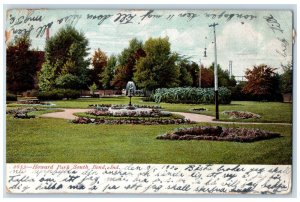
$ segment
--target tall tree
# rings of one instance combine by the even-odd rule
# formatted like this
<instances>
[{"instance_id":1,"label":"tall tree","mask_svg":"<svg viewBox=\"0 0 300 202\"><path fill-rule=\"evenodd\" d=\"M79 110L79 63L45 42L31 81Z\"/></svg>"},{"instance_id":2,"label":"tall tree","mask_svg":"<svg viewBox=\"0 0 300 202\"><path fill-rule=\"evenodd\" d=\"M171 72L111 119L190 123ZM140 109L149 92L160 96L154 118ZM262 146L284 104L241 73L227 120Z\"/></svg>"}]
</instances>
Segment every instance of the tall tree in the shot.
<instances>
[{"instance_id":1,"label":"tall tree","mask_svg":"<svg viewBox=\"0 0 300 202\"><path fill-rule=\"evenodd\" d=\"M179 59L178 65L180 70L179 79L179 86L185 87L188 86L192 86L193 84L193 79L190 68L191 68L189 61L186 59Z\"/></svg>"},{"instance_id":2,"label":"tall tree","mask_svg":"<svg viewBox=\"0 0 300 202\"><path fill-rule=\"evenodd\" d=\"M107 64L104 69L104 70L101 75L101 79L102 87L105 89L111 89L112 87L111 82L114 76L115 69L117 64L117 57L115 55L111 55L108 60Z\"/></svg>"},{"instance_id":3,"label":"tall tree","mask_svg":"<svg viewBox=\"0 0 300 202\"><path fill-rule=\"evenodd\" d=\"M143 47L144 51L145 51L146 55L145 57L141 57L137 62L136 67L136 71L134 74L134 79L138 86L147 90L153 90L160 87L175 87L179 85L179 79L180 71L178 67L175 63L177 59L177 54L171 53L171 46L168 38L149 38L145 43Z\"/></svg>"},{"instance_id":4,"label":"tall tree","mask_svg":"<svg viewBox=\"0 0 300 202\"><path fill-rule=\"evenodd\" d=\"M88 56L88 41L82 32L78 32L73 26L67 26L62 28L52 37L46 41L46 45L45 50L46 61L43 65L39 75L39 85L40 89L44 91L49 90L54 88L71 89L78 89L87 88L88 83L88 71L87 67L89 66L90 62L86 57Z\"/></svg>"},{"instance_id":5,"label":"tall tree","mask_svg":"<svg viewBox=\"0 0 300 202\"><path fill-rule=\"evenodd\" d=\"M279 76L275 72L276 69L263 64L262 64L258 66L254 66L253 69L247 69L246 72L246 79L248 80L247 84L243 87L243 92L251 95L257 99L260 100L274 100L279 99L280 95L279 84Z\"/></svg>"},{"instance_id":6,"label":"tall tree","mask_svg":"<svg viewBox=\"0 0 300 202\"><path fill-rule=\"evenodd\" d=\"M196 63L192 61L193 62L189 63L188 70L189 73L191 74L193 83L192 84L193 87L198 87L199 85L199 65Z\"/></svg>"},{"instance_id":7,"label":"tall tree","mask_svg":"<svg viewBox=\"0 0 300 202\"><path fill-rule=\"evenodd\" d=\"M132 81L133 80L133 76L135 69L136 62L140 57L144 57L145 56L145 52L142 48L142 41L140 41L135 38L129 42L129 47L124 49L118 57L118 61L119 65L117 67L115 71L115 75L111 83L114 86L119 89L125 88L126 85L128 81Z\"/></svg>"},{"instance_id":8,"label":"tall tree","mask_svg":"<svg viewBox=\"0 0 300 202\"><path fill-rule=\"evenodd\" d=\"M236 81L234 77L230 78L229 72L227 70L223 70L218 63L217 67L218 71L218 85L221 86L228 87L232 87L236 85ZM209 68L213 73L214 71L214 63L212 63L212 64Z\"/></svg>"},{"instance_id":9,"label":"tall tree","mask_svg":"<svg viewBox=\"0 0 300 202\"><path fill-rule=\"evenodd\" d=\"M8 45L6 51L6 56L7 58L6 63L7 67L6 71L7 75L7 90L16 93L32 89L34 88L34 79L36 75L36 71L38 62L38 58L34 57L36 56L33 51L29 50L31 43L29 36L25 34L19 37L15 38L14 42Z\"/></svg>"},{"instance_id":10,"label":"tall tree","mask_svg":"<svg viewBox=\"0 0 300 202\"><path fill-rule=\"evenodd\" d=\"M102 88L103 85L101 81L102 77L101 75L103 72L106 66L107 66L108 58L106 54L98 48L94 53L92 57L92 63L93 69L90 70L90 83L94 83L100 88Z\"/></svg>"}]
</instances>

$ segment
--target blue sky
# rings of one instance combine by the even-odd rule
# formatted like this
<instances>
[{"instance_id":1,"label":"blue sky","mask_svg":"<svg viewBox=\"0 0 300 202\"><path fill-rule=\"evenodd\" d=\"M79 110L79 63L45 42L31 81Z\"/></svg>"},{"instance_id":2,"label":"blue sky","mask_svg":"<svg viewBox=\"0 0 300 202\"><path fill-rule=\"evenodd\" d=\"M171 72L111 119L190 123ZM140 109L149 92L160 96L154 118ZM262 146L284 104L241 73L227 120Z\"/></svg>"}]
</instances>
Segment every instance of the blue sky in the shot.
<instances>
[{"instance_id":1,"label":"blue sky","mask_svg":"<svg viewBox=\"0 0 300 202\"><path fill-rule=\"evenodd\" d=\"M208 26L214 22L220 24L216 27L217 39L218 62L223 69L227 69L229 60L233 60L233 74L237 76L244 75L245 69L263 63L279 69L281 63L285 64L292 60L292 13L289 11L270 11L214 10L156 10L152 11L146 10L87 10L72 9L68 10L8 10L7 17L6 30L11 32L9 41L14 38L13 31L19 31L24 29L31 30L30 34L33 47L43 51L45 44L45 35L36 38L38 28L52 22L50 30L50 36L54 35L58 29L68 24L72 24L77 29L83 32L89 41L90 53L99 48L108 55L115 54L119 54L122 50L128 46L128 41L135 37L144 41L151 37L161 37L168 36L171 44L172 51L185 55L197 63L201 62L205 65L211 64L214 60L213 30ZM205 45L207 48L207 58L202 57ZM92 15L96 19L88 19L88 15ZM123 14L127 14L127 19Z\"/></svg>"}]
</instances>

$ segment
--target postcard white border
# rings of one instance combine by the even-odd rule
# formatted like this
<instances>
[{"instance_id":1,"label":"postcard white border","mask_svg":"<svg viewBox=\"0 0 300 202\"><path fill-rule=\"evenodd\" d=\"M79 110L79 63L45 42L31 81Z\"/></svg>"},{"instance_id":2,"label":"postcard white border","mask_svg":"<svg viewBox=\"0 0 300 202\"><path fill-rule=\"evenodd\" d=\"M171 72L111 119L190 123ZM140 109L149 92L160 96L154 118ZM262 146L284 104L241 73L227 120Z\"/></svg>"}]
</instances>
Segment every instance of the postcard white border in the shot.
<instances>
[{"instance_id":1,"label":"postcard white border","mask_svg":"<svg viewBox=\"0 0 300 202\"><path fill-rule=\"evenodd\" d=\"M270 8L275 9L284 8L288 8L295 11L295 28L299 23L296 12L299 5L297 1L295 0L288 2L279 1L279 0L272 1L272 4L266 5L270 1L261 1L257 0L251 1L243 1L243 3L238 5L228 5L231 4L235 4L242 3L239 1L234 1L230 0L226 2L225 8L230 8L234 7L236 9L243 9L245 4L247 8L261 9ZM137 2L127 0L126 2L119 0L112 2L100 2L103 4L97 6L108 8L108 7L113 8L124 8L124 3L130 3L138 7L147 7L147 5L140 5L149 3L145 0L139 1L139 5L136 5ZM294 120L293 132L296 133L297 131L298 119L297 121L296 115L298 111L297 103L298 97L296 90L298 87L298 83L294 80L294 101ZM63 1L52 1L51 5L47 3L42 7L52 8L63 7L82 8L82 5L65 5L63 6L58 4L64 4L69 2ZM293 169L296 170L297 168L297 159L299 158L298 151L296 145L299 145L299 138L296 138L294 134L293 149L294 147L293 158ZM173 8L175 2L161 1L157 1L150 1L156 5L151 4L150 7L153 6L157 8ZM24 5L24 1L12 0L4 0L2 4L11 4L10 7L36 7L32 5ZM224 7L224 2L219 0L219 1L212 0L204 2L211 5L199 5L197 6L209 8L218 7L220 3ZM197 1L186 0L178 2L185 5L183 6L179 6L178 9L180 8L183 9L188 7L193 8L197 8L192 4L197 4ZM297 183L295 183L299 181L299 177L296 172L293 175L293 189L297 189ZM283 200L291 201L295 201L299 196L295 190L290 197L294 198L286 198ZM2 113L2 117L6 116L5 115L5 95L1 101ZM2 81L3 87L3 96L5 92L5 74L1 74L0 78L3 82ZM5 58L4 47L4 40L1 41L1 51L3 58ZM239 196L236 198L231 198L230 201L239 200L240 197L243 197L245 199L242 200L251 200L251 198L245 198L248 196ZM295 44L294 49L295 60L294 63L296 66L297 62L298 54L296 50L296 46ZM229 199L217 197L211 198L208 200L212 200L225 201ZM26 1L27 4L37 4L42 2L34 0ZM95 1L86 0L83 4L93 4ZM3 149L4 150L0 151L5 153L5 137L3 137ZM2 131L5 131L5 120L1 124ZM7 197L4 191L4 182L1 186L6 201ZM1 154L1 160L5 166L5 156ZM1 36L3 40L4 25L2 22L2 29ZM277 5L283 3L292 3L295 5ZM53 195L44 195L41 197L58 197ZM295 67L295 75L298 79L299 74ZM2 16L6 15L2 6L1 11ZM75 0L71 3L82 3L82 1ZM3 167L1 167L1 174L5 175ZM256 5L250 5L247 3L256 3ZM122 4L117 7L112 4ZM135 6L129 5L125 5L131 8ZM166 4L173 3L172 6ZM2 62L3 67L6 65ZM164 3L165 5L159 6ZM260 200L266 200L265 198ZM175 196L179 197L180 200L180 196ZM28 198L29 196L25 196ZM270 198L275 199L273 197ZM175 200L174 198L171 200ZM71 199L74 201L75 199Z\"/></svg>"}]
</instances>

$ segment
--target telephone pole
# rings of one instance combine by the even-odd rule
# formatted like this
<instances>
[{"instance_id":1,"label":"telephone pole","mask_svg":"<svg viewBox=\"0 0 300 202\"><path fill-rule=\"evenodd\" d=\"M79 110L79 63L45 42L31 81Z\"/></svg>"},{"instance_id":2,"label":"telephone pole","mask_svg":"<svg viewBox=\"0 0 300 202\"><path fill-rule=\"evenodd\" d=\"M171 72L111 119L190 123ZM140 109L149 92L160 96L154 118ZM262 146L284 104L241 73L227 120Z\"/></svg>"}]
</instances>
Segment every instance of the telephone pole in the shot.
<instances>
[{"instance_id":1,"label":"telephone pole","mask_svg":"<svg viewBox=\"0 0 300 202\"><path fill-rule=\"evenodd\" d=\"M214 79L215 83L214 81L215 91L215 99L216 115L216 120L219 120L219 109L218 92L218 80L217 63L217 53L216 36L216 32L215 28L218 24L219 23L214 23L210 25L209 26L209 27L213 27L214 31L214 52L215 56L214 69Z\"/></svg>"},{"instance_id":2,"label":"telephone pole","mask_svg":"<svg viewBox=\"0 0 300 202\"><path fill-rule=\"evenodd\" d=\"M230 60L229 63L229 77L231 80L232 76L232 60Z\"/></svg>"},{"instance_id":3,"label":"telephone pole","mask_svg":"<svg viewBox=\"0 0 300 202\"><path fill-rule=\"evenodd\" d=\"M201 58L200 60L199 63L200 61L199 72L199 88L201 88Z\"/></svg>"}]
</instances>

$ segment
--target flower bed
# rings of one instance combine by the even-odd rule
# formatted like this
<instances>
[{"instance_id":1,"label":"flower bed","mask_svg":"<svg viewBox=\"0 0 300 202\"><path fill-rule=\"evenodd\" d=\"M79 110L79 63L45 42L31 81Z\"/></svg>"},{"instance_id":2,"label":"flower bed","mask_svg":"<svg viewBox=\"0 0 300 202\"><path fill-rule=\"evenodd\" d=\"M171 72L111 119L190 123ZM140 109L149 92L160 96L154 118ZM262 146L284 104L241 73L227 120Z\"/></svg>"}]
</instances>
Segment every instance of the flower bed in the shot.
<instances>
[{"instance_id":1,"label":"flower bed","mask_svg":"<svg viewBox=\"0 0 300 202\"><path fill-rule=\"evenodd\" d=\"M260 115L249 112L241 111L225 111L223 112L222 113L222 114L229 115L231 119L249 119L251 118L256 119L260 119L261 117Z\"/></svg>"},{"instance_id":2,"label":"flower bed","mask_svg":"<svg viewBox=\"0 0 300 202\"><path fill-rule=\"evenodd\" d=\"M172 132L157 136L157 139L166 140L208 140L223 141L246 142L251 142L279 137L280 137L280 134L272 132L259 129L236 128L223 128L219 126L213 127L204 127L198 126L200 127L184 128L178 129L174 132Z\"/></svg>"},{"instance_id":3,"label":"flower bed","mask_svg":"<svg viewBox=\"0 0 300 202\"><path fill-rule=\"evenodd\" d=\"M33 107L29 107L25 108L19 108L8 110L7 109L6 114L14 115L15 114L22 114L34 111L38 111L40 109Z\"/></svg>"},{"instance_id":4,"label":"flower bed","mask_svg":"<svg viewBox=\"0 0 300 202\"><path fill-rule=\"evenodd\" d=\"M101 108L106 107L107 108L111 107L111 104L91 104L87 106L90 108Z\"/></svg>"},{"instance_id":5,"label":"flower bed","mask_svg":"<svg viewBox=\"0 0 300 202\"><path fill-rule=\"evenodd\" d=\"M206 111L208 110L205 108L193 108L191 111L199 112Z\"/></svg>"},{"instance_id":6,"label":"flower bed","mask_svg":"<svg viewBox=\"0 0 300 202\"><path fill-rule=\"evenodd\" d=\"M73 120L72 119L72 123L79 124L134 124L153 125L157 125L176 124L190 124L195 123L187 119L145 119L141 118L125 119L102 119L104 118L99 119L95 119L84 117L80 117Z\"/></svg>"},{"instance_id":7,"label":"flower bed","mask_svg":"<svg viewBox=\"0 0 300 202\"><path fill-rule=\"evenodd\" d=\"M26 119L35 118L35 115L29 115L26 113L17 113L19 114L15 114L14 117L14 118L21 119Z\"/></svg>"},{"instance_id":8,"label":"flower bed","mask_svg":"<svg viewBox=\"0 0 300 202\"><path fill-rule=\"evenodd\" d=\"M25 119L35 118L35 116L33 115L28 115L28 113L33 111L37 111L40 109L32 107L27 107L29 108L19 108L8 110L6 113L10 115L14 115L14 118L18 118Z\"/></svg>"},{"instance_id":9,"label":"flower bed","mask_svg":"<svg viewBox=\"0 0 300 202\"><path fill-rule=\"evenodd\" d=\"M116 105L108 104L93 104L89 105L89 108L101 108L105 107L107 108L111 107L113 109L123 109L128 107L128 105L120 104ZM132 107L137 108L146 108L157 109L161 109L161 106L155 105L132 105Z\"/></svg>"},{"instance_id":10,"label":"flower bed","mask_svg":"<svg viewBox=\"0 0 300 202\"><path fill-rule=\"evenodd\" d=\"M103 108L97 108L86 113L88 114L98 116L105 116L124 117L158 117L167 116L171 116L171 113L167 112L163 112L159 110L155 109L147 110L137 110L133 111L129 110L120 110L110 111L106 108L101 107Z\"/></svg>"}]
</instances>

